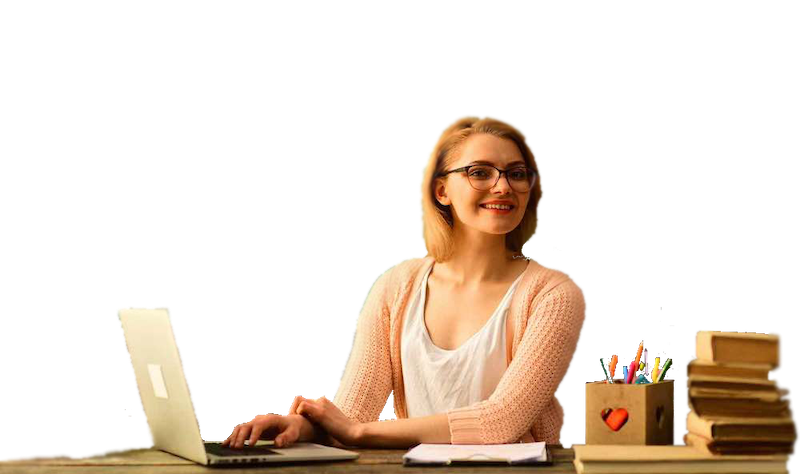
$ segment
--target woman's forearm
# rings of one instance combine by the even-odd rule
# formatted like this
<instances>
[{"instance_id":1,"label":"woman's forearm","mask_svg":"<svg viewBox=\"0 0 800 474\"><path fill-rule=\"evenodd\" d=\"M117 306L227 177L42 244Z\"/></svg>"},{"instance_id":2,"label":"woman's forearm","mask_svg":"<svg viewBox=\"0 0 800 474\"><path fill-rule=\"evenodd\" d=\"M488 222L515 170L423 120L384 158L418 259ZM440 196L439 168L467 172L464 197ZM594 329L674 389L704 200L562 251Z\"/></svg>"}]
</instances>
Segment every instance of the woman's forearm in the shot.
<instances>
[{"instance_id":1,"label":"woman's forearm","mask_svg":"<svg viewBox=\"0 0 800 474\"><path fill-rule=\"evenodd\" d=\"M373 448L408 448L421 443L449 444L451 440L449 425L447 414L443 413L424 417L388 420L366 423L361 425L362 431L359 437L359 446Z\"/></svg>"}]
</instances>

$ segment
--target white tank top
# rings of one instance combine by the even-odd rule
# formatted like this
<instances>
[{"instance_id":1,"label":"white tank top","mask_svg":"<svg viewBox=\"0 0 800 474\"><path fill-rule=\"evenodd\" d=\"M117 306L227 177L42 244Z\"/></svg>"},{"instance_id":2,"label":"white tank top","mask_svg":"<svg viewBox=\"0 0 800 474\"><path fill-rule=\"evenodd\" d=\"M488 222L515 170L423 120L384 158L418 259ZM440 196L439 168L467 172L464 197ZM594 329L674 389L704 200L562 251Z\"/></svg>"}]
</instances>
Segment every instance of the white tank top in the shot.
<instances>
[{"instance_id":1,"label":"white tank top","mask_svg":"<svg viewBox=\"0 0 800 474\"><path fill-rule=\"evenodd\" d=\"M441 413L488 399L493 392L506 369L506 317L514 290L521 279L522 274L512 283L496 309L484 326L460 346L453 350L444 350L433 343L424 322L424 313L428 276L433 268L433 264L427 270L417 291L413 294L404 319L401 340L401 358L408 417L420 417Z\"/></svg>"}]
</instances>

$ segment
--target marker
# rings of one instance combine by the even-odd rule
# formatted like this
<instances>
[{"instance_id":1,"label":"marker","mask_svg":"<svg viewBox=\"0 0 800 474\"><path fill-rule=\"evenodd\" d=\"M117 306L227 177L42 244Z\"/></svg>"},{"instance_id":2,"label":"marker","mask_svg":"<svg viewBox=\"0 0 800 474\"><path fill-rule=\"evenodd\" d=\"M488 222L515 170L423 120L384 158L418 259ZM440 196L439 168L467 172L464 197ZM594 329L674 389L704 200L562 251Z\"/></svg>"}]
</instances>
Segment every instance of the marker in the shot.
<instances>
[{"instance_id":1,"label":"marker","mask_svg":"<svg viewBox=\"0 0 800 474\"><path fill-rule=\"evenodd\" d=\"M612 355L610 366L610 374L613 384L613 378L615 373L615 369L618 361L618 359L617 355Z\"/></svg>"},{"instance_id":2,"label":"marker","mask_svg":"<svg viewBox=\"0 0 800 474\"><path fill-rule=\"evenodd\" d=\"M671 358L668 358L664 365L663 369L659 372L659 376L657 382L659 382L663 381L667 371L671 366L672 362Z\"/></svg>"},{"instance_id":3,"label":"marker","mask_svg":"<svg viewBox=\"0 0 800 474\"><path fill-rule=\"evenodd\" d=\"M628 376L628 368L627 366L623 366L623 382L625 383L629 383L627 382Z\"/></svg>"},{"instance_id":4,"label":"marker","mask_svg":"<svg viewBox=\"0 0 800 474\"><path fill-rule=\"evenodd\" d=\"M660 360L660 357L656 357L655 360L655 364L651 375L651 379L655 381L657 380L658 376Z\"/></svg>"},{"instance_id":5,"label":"marker","mask_svg":"<svg viewBox=\"0 0 800 474\"><path fill-rule=\"evenodd\" d=\"M636 373L636 369L638 365L638 362L634 360L634 362L633 360L628 368L628 371L626 381L626 383L630 384L632 383Z\"/></svg>"}]
</instances>

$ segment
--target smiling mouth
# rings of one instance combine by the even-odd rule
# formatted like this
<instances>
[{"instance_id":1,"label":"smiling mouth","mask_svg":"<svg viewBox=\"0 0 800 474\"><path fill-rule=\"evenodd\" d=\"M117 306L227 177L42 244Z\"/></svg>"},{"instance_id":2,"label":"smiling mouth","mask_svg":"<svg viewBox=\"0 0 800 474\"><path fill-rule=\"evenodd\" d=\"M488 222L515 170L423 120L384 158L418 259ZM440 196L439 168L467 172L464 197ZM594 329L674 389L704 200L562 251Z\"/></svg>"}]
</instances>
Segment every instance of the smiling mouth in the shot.
<instances>
[{"instance_id":1,"label":"smiling mouth","mask_svg":"<svg viewBox=\"0 0 800 474\"><path fill-rule=\"evenodd\" d=\"M511 209L498 209L496 208L484 207L482 203L481 205L477 206L483 209L487 209L491 211L512 211L514 210L516 206L511 206L510 205Z\"/></svg>"}]
</instances>

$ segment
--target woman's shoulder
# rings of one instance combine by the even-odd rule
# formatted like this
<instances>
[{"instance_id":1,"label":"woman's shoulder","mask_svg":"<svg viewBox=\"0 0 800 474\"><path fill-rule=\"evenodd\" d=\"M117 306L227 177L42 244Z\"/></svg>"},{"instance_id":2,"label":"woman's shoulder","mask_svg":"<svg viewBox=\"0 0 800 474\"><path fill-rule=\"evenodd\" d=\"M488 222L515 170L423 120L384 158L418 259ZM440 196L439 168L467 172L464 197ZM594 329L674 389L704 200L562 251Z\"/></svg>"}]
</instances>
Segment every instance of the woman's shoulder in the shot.
<instances>
[{"instance_id":1,"label":"woman's shoulder","mask_svg":"<svg viewBox=\"0 0 800 474\"><path fill-rule=\"evenodd\" d=\"M373 285L379 281L381 281L383 286L393 286L414 279L425 266L429 265L433 262L433 258L423 255L412 255L396 262L390 265L376 275L373 281Z\"/></svg>"},{"instance_id":2,"label":"woman's shoulder","mask_svg":"<svg viewBox=\"0 0 800 474\"><path fill-rule=\"evenodd\" d=\"M530 265L526 271L526 275L521 283L529 299L533 299L540 295L544 295L557 288L564 290L566 289L580 292L581 290L570 275L564 271L548 267L541 264L535 260L530 259Z\"/></svg>"},{"instance_id":3,"label":"woman's shoulder","mask_svg":"<svg viewBox=\"0 0 800 474\"><path fill-rule=\"evenodd\" d=\"M406 273L404 274L412 273L419 270L424 266L432 262L434 257L428 256L420 257L407 259L400 262L391 268L400 273Z\"/></svg>"}]
</instances>

